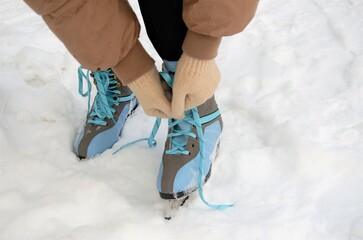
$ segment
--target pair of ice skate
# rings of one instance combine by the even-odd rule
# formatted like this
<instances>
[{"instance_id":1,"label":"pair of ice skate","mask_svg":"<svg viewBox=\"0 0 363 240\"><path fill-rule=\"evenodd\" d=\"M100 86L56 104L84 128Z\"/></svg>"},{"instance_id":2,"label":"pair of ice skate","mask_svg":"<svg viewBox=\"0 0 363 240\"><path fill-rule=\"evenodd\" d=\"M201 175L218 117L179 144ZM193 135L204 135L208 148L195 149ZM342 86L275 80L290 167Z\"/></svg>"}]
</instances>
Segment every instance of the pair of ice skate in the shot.
<instances>
[{"instance_id":1,"label":"pair of ice skate","mask_svg":"<svg viewBox=\"0 0 363 240\"><path fill-rule=\"evenodd\" d=\"M170 219L174 208L183 204L193 192L198 191L200 197L206 204L219 209L229 207L225 205L211 205L204 199L202 187L211 175L212 163L219 145L219 140L223 125L220 112L213 96L203 104L186 112L183 119L168 119L168 133L157 179L157 188L162 199L168 200L165 215L165 219ZM86 122L76 139L74 146L76 154L82 159L91 158L110 148L118 141L127 118L136 108L138 104L135 96L128 87L122 85L110 68L106 71L91 72L91 76L97 89L97 94L91 107L88 101L89 111ZM89 71L84 71L80 66L79 73L80 95L90 98L91 85ZM164 71L160 73L161 81L165 81L170 87L172 93L173 72L167 70L164 65ZM160 119L157 119L153 131L149 138L149 145L153 145L153 139L159 127ZM88 91L82 92L83 80L88 84Z\"/></svg>"}]
</instances>

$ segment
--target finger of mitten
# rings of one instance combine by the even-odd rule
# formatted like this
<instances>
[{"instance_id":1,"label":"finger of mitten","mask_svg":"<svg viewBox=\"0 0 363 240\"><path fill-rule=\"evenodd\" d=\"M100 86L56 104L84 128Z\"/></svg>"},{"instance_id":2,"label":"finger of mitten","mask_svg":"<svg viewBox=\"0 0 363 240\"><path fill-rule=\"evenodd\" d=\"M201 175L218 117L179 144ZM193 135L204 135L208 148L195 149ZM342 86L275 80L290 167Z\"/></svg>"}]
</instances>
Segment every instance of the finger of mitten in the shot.
<instances>
[{"instance_id":1,"label":"finger of mitten","mask_svg":"<svg viewBox=\"0 0 363 240\"><path fill-rule=\"evenodd\" d=\"M210 95L203 95L188 94L185 99L185 107L184 111L186 111L193 108L198 106L206 102L210 97L207 97Z\"/></svg>"},{"instance_id":2,"label":"finger of mitten","mask_svg":"<svg viewBox=\"0 0 363 240\"><path fill-rule=\"evenodd\" d=\"M172 116L171 109L171 104L167 98L163 95L161 97L156 100L149 99L143 104L141 103L144 109L144 111L147 115L152 116L164 118L169 118Z\"/></svg>"},{"instance_id":3,"label":"finger of mitten","mask_svg":"<svg viewBox=\"0 0 363 240\"><path fill-rule=\"evenodd\" d=\"M165 95L161 95L158 102L155 106L154 108L159 110L164 113L170 117L172 116L172 108L171 103L167 98Z\"/></svg>"},{"instance_id":4,"label":"finger of mitten","mask_svg":"<svg viewBox=\"0 0 363 240\"><path fill-rule=\"evenodd\" d=\"M172 117L170 115L165 113L166 112L161 111L158 109L150 109L147 111L145 111L145 115L146 114L149 116L160 118L164 118L168 119Z\"/></svg>"},{"instance_id":5,"label":"finger of mitten","mask_svg":"<svg viewBox=\"0 0 363 240\"><path fill-rule=\"evenodd\" d=\"M172 117L176 119L180 119L184 117L185 101L185 94L177 91L173 91L172 106Z\"/></svg>"}]
</instances>

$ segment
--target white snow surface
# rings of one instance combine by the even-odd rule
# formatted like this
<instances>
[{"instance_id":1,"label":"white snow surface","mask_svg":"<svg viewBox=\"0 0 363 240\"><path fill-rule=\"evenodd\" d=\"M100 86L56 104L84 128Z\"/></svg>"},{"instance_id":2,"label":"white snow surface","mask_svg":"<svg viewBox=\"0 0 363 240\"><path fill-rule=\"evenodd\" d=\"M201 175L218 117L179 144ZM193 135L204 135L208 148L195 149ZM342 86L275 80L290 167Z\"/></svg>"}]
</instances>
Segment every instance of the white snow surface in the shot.
<instances>
[{"instance_id":1,"label":"white snow surface","mask_svg":"<svg viewBox=\"0 0 363 240\"><path fill-rule=\"evenodd\" d=\"M23 1L1 0L0 11L0 184L0 240L46 240L191 239L331 240L363 240L363 0L286 0L261 1L255 18L243 33L224 39L217 58L223 78L216 95L224 121L224 130L221 140L221 146L210 180L204 189L207 199L213 203L234 203L235 207L222 211L210 209L198 199L181 209L172 221L164 221L162 213L165 202L159 198L156 188L156 179L167 129L165 120L157 137L158 147L151 149L141 142L113 156L113 151L123 144L148 135L154 121L138 108L135 115L129 119L119 142L111 149L91 160L80 162L72 151L73 141L85 118L88 100L78 95L77 63L39 17ZM160 62L143 29L141 35L142 42L160 66ZM136 1L131 2L140 17Z\"/></svg>"}]
</instances>

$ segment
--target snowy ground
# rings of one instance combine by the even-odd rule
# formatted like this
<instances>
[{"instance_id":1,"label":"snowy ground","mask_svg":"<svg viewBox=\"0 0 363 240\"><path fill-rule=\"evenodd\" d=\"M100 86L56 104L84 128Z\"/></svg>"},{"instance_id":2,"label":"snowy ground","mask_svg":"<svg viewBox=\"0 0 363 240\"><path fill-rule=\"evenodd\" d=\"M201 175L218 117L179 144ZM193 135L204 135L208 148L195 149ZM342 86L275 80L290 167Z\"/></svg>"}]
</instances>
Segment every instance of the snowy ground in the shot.
<instances>
[{"instance_id":1,"label":"snowy ground","mask_svg":"<svg viewBox=\"0 0 363 240\"><path fill-rule=\"evenodd\" d=\"M159 199L155 184L166 129L165 124L158 136L159 147L151 150L141 143L113 156L111 150L90 161L79 162L72 152L73 141L86 113L86 100L77 95L76 62L36 15L21 1L1 0L0 11L0 165L0 240L33 240L172 239L255 239L359 240L363 240L363 0L290 0L261 1L256 18L242 34L224 39L218 59L223 75L222 85L216 94L225 122L220 152L210 181L205 188L206 198L215 203L235 203L234 207L225 211L212 210L198 200L181 210L174 220L166 223L162 217L163 202ZM154 120L145 116L140 107L127 125L122 138L113 150L124 143L148 135ZM142 40L148 50L156 57L143 31Z\"/></svg>"}]
</instances>

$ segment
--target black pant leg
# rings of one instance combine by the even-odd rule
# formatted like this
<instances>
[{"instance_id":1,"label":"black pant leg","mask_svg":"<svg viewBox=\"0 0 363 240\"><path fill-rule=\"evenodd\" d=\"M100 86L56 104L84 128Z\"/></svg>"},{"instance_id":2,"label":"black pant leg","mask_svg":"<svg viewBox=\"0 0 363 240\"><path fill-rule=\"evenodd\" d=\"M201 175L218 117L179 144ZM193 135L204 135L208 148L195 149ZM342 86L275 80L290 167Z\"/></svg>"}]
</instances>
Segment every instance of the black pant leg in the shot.
<instances>
[{"instance_id":1,"label":"black pant leg","mask_svg":"<svg viewBox=\"0 0 363 240\"><path fill-rule=\"evenodd\" d=\"M182 53L182 46L187 30L187 28L182 18L182 0L139 0L139 4L142 15L148 36L159 55L163 59L170 61L178 61Z\"/></svg>"}]
</instances>

